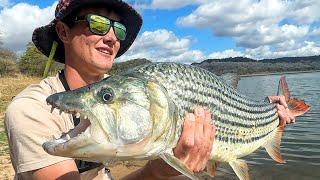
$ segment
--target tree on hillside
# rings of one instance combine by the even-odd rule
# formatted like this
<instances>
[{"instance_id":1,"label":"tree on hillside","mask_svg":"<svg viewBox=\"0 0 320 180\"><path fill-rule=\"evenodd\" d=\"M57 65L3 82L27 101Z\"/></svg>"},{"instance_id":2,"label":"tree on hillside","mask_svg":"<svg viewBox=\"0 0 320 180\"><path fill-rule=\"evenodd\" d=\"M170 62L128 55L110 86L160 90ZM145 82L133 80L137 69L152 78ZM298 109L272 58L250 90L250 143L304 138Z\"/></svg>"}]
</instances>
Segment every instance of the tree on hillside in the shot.
<instances>
[{"instance_id":1,"label":"tree on hillside","mask_svg":"<svg viewBox=\"0 0 320 180\"><path fill-rule=\"evenodd\" d=\"M26 50L20 58L18 64L19 68L21 73L36 76L42 76L43 72L44 71L47 58L47 57L42 54L35 46L32 42L28 42Z\"/></svg>"},{"instance_id":2,"label":"tree on hillside","mask_svg":"<svg viewBox=\"0 0 320 180\"><path fill-rule=\"evenodd\" d=\"M20 72L28 75L37 76L42 76L45 68L46 64L48 58L40 52L32 42L28 42L26 50L20 58L18 64L20 71ZM55 74L58 70L63 68L63 65L60 63L54 62L49 73L50 74Z\"/></svg>"},{"instance_id":3,"label":"tree on hillside","mask_svg":"<svg viewBox=\"0 0 320 180\"><path fill-rule=\"evenodd\" d=\"M8 49L2 47L3 44L0 38L0 76L7 75L12 75L18 72L18 70L16 64L16 58L17 60L16 54Z\"/></svg>"},{"instance_id":4,"label":"tree on hillside","mask_svg":"<svg viewBox=\"0 0 320 180\"><path fill-rule=\"evenodd\" d=\"M4 48L0 46L0 59L3 60L5 59L8 60L16 61L17 59L17 58L16 54L8 49Z\"/></svg>"}]
</instances>

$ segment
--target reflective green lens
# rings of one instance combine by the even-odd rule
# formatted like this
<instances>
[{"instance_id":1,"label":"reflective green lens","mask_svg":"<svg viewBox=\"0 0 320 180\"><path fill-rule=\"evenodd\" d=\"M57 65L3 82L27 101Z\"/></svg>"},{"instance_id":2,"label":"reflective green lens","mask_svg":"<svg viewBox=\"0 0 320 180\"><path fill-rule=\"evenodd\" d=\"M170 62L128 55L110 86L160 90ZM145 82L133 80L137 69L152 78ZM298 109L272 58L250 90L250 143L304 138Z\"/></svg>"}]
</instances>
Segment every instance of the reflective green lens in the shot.
<instances>
[{"instance_id":1,"label":"reflective green lens","mask_svg":"<svg viewBox=\"0 0 320 180\"><path fill-rule=\"evenodd\" d=\"M126 36L126 27L122 24L118 22L109 20L108 18L102 16L90 14L88 17L89 25L91 32L100 35L104 35L108 33L110 29L111 26L113 26L114 32L116 37L120 40L125 40Z\"/></svg>"},{"instance_id":2,"label":"reflective green lens","mask_svg":"<svg viewBox=\"0 0 320 180\"><path fill-rule=\"evenodd\" d=\"M126 27L122 24L118 22L114 22L114 28L115 34L119 40L125 40L126 36Z\"/></svg>"},{"instance_id":3,"label":"reflective green lens","mask_svg":"<svg viewBox=\"0 0 320 180\"><path fill-rule=\"evenodd\" d=\"M96 15L91 15L89 18L89 22L90 30L94 33L100 35L105 35L110 29L110 20L104 17Z\"/></svg>"}]
</instances>

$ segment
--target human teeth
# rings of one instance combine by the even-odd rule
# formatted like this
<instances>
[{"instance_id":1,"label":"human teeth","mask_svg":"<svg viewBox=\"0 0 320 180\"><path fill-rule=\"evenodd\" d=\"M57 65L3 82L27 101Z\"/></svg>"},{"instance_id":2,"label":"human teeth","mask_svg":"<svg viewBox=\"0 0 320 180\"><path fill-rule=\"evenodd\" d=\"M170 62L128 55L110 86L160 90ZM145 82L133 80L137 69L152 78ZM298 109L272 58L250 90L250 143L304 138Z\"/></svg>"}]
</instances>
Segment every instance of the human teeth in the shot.
<instances>
[{"instance_id":1,"label":"human teeth","mask_svg":"<svg viewBox=\"0 0 320 180\"><path fill-rule=\"evenodd\" d=\"M99 52L106 54L110 54L109 51L105 50L99 49Z\"/></svg>"},{"instance_id":2,"label":"human teeth","mask_svg":"<svg viewBox=\"0 0 320 180\"><path fill-rule=\"evenodd\" d=\"M80 113L78 111L76 114L76 118L80 118Z\"/></svg>"}]
</instances>

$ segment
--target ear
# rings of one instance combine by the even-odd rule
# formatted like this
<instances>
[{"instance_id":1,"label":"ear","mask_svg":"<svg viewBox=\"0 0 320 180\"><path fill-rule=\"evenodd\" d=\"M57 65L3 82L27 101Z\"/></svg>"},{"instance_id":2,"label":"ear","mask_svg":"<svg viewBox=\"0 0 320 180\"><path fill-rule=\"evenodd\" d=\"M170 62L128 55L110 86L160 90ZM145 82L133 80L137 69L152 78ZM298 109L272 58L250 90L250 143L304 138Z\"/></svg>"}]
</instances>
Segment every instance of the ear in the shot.
<instances>
[{"instance_id":1,"label":"ear","mask_svg":"<svg viewBox=\"0 0 320 180\"><path fill-rule=\"evenodd\" d=\"M60 21L59 20L56 24L55 28L58 36L63 43L68 43L70 38L70 28L64 23Z\"/></svg>"}]
</instances>

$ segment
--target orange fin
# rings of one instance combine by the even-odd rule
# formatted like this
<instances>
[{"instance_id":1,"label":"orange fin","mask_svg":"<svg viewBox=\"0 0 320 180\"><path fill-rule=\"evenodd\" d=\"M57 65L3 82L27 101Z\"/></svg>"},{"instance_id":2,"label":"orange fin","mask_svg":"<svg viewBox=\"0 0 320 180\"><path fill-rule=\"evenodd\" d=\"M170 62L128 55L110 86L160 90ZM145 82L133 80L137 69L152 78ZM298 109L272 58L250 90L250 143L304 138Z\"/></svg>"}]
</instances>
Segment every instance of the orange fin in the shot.
<instances>
[{"instance_id":1,"label":"orange fin","mask_svg":"<svg viewBox=\"0 0 320 180\"><path fill-rule=\"evenodd\" d=\"M275 135L272 140L270 141L264 146L267 152L271 158L279 163L285 163L285 162L282 157L280 153L280 147L281 139L283 134L284 128L283 126L279 126L276 130L276 131Z\"/></svg>"},{"instance_id":2,"label":"orange fin","mask_svg":"<svg viewBox=\"0 0 320 180\"><path fill-rule=\"evenodd\" d=\"M206 170L207 168L207 172L211 177L215 177L216 175L216 171L218 164L218 162L212 161L208 161L207 163L207 167Z\"/></svg>"},{"instance_id":3,"label":"orange fin","mask_svg":"<svg viewBox=\"0 0 320 180\"><path fill-rule=\"evenodd\" d=\"M235 172L239 178L241 180L249 180L250 178L249 176L247 163L243 160L237 159L237 160L229 162L230 165Z\"/></svg>"},{"instance_id":4,"label":"orange fin","mask_svg":"<svg viewBox=\"0 0 320 180\"><path fill-rule=\"evenodd\" d=\"M306 104L304 100L300 100L292 98L293 99L289 99L289 101L287 103L291 113L292 113L293 116L299 116L307 112L308 110L309 112L310 106Z\"/></svg>"},{"instance_id":5,"label":"orange fin","mask_svg":"<svg viewBox=\"0 0 320 180\"><path fill-rule=\"evenodd\" d=\"M306 104L304 100L299 100L291 97L289 90L288 85L286 81L285 76L281 76L279 83L278 90L278 95L282 95L285 96L285 99L291 112L293 116L299 116L309 111L310 107L310 106Z\"/></svg>"}]
</instances>

